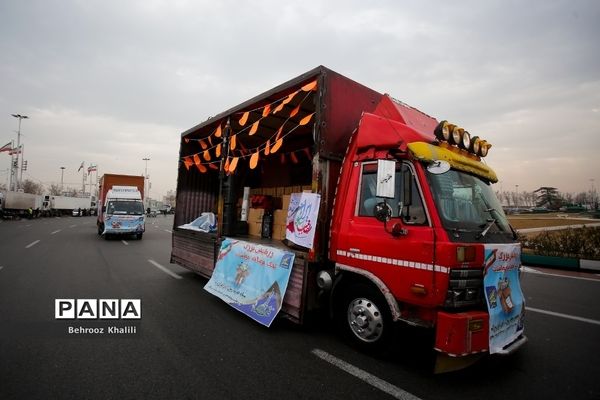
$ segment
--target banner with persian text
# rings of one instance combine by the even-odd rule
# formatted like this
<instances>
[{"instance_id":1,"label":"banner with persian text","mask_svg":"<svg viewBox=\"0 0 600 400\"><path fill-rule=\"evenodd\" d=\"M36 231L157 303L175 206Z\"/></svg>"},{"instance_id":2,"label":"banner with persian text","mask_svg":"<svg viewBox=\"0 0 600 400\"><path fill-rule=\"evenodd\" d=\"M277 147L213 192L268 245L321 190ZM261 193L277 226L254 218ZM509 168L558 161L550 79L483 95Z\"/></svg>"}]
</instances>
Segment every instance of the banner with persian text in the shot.
<instances>
[{"instance_id":1,"label":"banner with persian text","mask_svg":"<svg viewBox=\"0 0 600 400\"><path fill-rule=\"evenodd\" d=\"M295 257L294 253L273 247L244 241L227 238L222 243L216 265L211 278L204 289L223 300L231 306L265 326L269 327L281 308L283 300L288 284Z\"/></svg>"},{"instance_id":2,"label":"banner with persian text","mask_svg":"<svg viewBox=\"0 0 600 400\"><path fill-rule=\"evenodd\" d=\"M489 313L489 350L491 354L501 352L503 348L517 339L523 332L525 306L523 294L520 286L519 271L521 263L521 251L520 244L506 244L504 245L485 245L485 258L484 281L485 295Z\"/></svg>"}]
</instances>

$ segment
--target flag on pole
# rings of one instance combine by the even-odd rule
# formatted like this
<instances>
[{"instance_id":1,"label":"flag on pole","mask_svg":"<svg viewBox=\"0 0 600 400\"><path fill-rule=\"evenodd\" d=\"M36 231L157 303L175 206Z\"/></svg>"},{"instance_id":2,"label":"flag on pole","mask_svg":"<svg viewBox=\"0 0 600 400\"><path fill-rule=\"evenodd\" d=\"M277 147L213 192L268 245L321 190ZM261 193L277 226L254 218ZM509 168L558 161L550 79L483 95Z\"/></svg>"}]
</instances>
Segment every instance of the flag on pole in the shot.
<instances>
[{"instance_id":1,"label":"flag on pole","mask_svg":"<svg viewBox=\"0 0 600 400\"><path fill-rule=\"evenodd\" d=\"M21 145L17 148L13 148L9 150L8 151L9 155L21 154L22 153L22 149L23 145Z\"/></svg>"},{"instance_id":2,"label":"flag on pole","mask_svg":"<svg viewBox=\"0 0 600 400\"><path fill-rule=\"evenodd\" d=\"M0 148L0 152L10 152L12 149L11 142L10 142L5 145L1 147Z\"/></svg>"},{"instance_id":3,"label":"flag on pole","mask_svg":"<svg viewBox=\"0 0 600 400\"><path fill-rule=\"evenodd\" d=\"M78 172L82 169L84 168L84 163L83 160L78 170L76 171Z\"/></svg>"},{"instance_id":4,"label":"flag on pole","mask_svg":"<svg viewBox=\"0 0 600 400\"><path fill-rule=\"evenodd\" d=\"M97 166L95 165L90 165L87 170L88 171L88 175L92 172L98 171L97 170Z\"/></svg>"}]
</instances>

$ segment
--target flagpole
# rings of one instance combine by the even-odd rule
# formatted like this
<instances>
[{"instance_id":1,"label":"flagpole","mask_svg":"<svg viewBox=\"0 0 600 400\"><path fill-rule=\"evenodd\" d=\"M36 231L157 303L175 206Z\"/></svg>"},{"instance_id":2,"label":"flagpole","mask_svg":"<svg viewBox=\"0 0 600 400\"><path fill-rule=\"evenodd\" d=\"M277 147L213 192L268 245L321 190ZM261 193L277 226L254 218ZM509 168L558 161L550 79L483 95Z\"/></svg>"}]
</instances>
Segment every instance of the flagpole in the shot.
<instances>
[{"instance_id":1,"label":"flagpole","mask_svg":"<svg viewBox=\"0 0 600 400\"><path fill-rule=\"evenodd\" d=\"M12 154L12 150L11 152L9 152L11 158L10 165L10 181L9 190L10 192L13 188L13 184L14 164L14 154ZM14 138L11 142L11 150L14 149Z\"/></svg>"}]
</instances>

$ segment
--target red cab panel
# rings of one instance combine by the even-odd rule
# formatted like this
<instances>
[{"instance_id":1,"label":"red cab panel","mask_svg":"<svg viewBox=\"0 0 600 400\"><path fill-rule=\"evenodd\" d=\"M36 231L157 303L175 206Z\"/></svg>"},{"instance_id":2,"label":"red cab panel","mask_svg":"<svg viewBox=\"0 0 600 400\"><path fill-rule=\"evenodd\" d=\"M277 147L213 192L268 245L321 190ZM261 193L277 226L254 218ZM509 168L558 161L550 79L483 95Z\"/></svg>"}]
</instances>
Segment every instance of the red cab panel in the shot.
<instances>
[{"instance_id":1,"label":"red cab panel","mask_svg":"<svg viewBox=\"0 0 600 400\"><path fill-rule=\"evenodd\" d=\"M481 352L488 351L489 347L489 318L487 313L482 311L468 311L470 312L456 313L438 312L435 346L436 350L447 354L451 356L461 356Z\"/></svg>"}]
</instances>

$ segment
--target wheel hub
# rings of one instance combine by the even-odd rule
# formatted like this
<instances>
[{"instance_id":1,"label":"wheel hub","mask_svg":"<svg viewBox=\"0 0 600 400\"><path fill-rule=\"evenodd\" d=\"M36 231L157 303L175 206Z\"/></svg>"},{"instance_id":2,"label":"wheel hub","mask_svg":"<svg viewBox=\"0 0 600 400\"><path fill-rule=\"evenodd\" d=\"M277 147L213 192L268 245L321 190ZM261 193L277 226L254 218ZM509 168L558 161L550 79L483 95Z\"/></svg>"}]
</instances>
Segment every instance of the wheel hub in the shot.
<instances>
[{"instance_id":1,"label":"wheel hub","mask_svg":"<svg viewBox=\"0 0 600 400\"><path fill-rule=\"evenodd\" d=\"M349 304L347 315L347 319L352 332L362 341L371 343L380 339L383 333L383 319L380 311L376 305L371 301L365 298L357 298Z\"/></svg>"}]
</instances>

